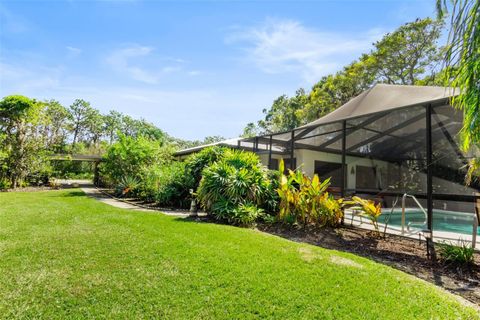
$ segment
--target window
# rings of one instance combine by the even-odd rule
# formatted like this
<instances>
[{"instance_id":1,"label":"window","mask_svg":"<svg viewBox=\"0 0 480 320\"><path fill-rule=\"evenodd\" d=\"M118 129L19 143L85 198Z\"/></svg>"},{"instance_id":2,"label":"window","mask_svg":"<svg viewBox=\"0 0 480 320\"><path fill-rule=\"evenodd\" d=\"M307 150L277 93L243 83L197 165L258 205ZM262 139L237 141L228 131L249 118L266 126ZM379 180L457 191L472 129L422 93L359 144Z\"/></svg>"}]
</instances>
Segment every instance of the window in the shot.
<instances>
[{"instance_id":1,"label":"window","mask_svg":"<svg viewBox=\"0 0 480 320\"><path fill-rule=\"evenodd\" d=\"M279 160L277 159L272 158L270 161L269 168L271 170L278 170L279 166Z\"/></svg>"},{"instance_id":2,"label":"window","mask_svg":"<svg viewBox=\"0 0 480 320\"><path fill-rule=\"evenodd\" d=\"M376 167L373 167L357 165L356 168L356 189L378 189L377 176Z\"/></svg>"},{"instance_id":3,"label":"window","mask_svg":"<svg viewBox=\"0 0 480 320\"><path fill-rule=\"evenodd\" d=\"M285 173L288 172L288 169L292 169L292 167L294 171L296 168L296 158L293 158L293 167L290 166L291 160L290 158L285 158L283 159L285 168Z\"/></svg>"},{"instance_id":4,"label":"window","mask_svg":"<svg viewBox=\"0 0 480 320\"><path fill-rule=\"evenodd\" d=\"M330 177L330 185L334 187L342 187L343 174L342 165L341 163L337 163L321 161L314 161L314 173L317 174L322 181Z\"/></svg>"}]
</instances>

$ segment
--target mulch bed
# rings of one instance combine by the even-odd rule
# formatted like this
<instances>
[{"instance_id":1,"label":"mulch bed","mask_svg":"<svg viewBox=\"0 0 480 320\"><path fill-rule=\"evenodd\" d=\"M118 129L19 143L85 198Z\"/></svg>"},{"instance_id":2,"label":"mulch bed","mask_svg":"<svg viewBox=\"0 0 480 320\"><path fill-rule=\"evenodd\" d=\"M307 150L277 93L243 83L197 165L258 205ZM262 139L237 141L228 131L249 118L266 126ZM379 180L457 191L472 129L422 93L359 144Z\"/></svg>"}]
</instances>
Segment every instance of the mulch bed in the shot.
<instances>
[{"instance_id":1,"label":"mulch bed","mask_svg":"<svg viewBox=\"0 0 480 320\"><path fill-rule=\"evenodd\" d=\"M480 306L480 255L477 251L474 257L475 265L464 267L449 265L439 262L433 262L427 258L426 249L426 242L393 235L377 238L371 237L371 231L357 228L341 227L336 229L314 228L301 229L278 224L274 225L257 225L258 230L282 237L293 241L307 243L326 248L353 253L390 266L435 284Z\"/></svg>"}]
</instances>

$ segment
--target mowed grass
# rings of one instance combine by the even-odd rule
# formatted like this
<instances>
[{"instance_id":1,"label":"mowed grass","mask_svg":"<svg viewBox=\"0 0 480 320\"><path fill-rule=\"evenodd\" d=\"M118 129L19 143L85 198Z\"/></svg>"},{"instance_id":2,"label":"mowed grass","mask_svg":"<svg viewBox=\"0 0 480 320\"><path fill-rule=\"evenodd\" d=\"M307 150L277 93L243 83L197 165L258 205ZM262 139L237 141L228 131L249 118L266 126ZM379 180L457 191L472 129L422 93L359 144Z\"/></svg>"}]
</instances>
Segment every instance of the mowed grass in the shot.
<instances>
[{"instance_id":1,"label":"mowed grass","mask_svg":"<svg viewBox=\"0 0 480 320\"><path fill-rule=\"evenodd\" d=\"M210 319L214 318L339 319L478 319L476 310L459 303L452 295L444 293L435 287L396 270L350 254L327 250L304 244L296 243L252 230L213 224L190 222L160 214L125 210L111 207L84 196L79 190L27 193L0 193L0 317L5 319L28 318L58 319L75 318L129 318Z\"/></svg>"}]
</instances>

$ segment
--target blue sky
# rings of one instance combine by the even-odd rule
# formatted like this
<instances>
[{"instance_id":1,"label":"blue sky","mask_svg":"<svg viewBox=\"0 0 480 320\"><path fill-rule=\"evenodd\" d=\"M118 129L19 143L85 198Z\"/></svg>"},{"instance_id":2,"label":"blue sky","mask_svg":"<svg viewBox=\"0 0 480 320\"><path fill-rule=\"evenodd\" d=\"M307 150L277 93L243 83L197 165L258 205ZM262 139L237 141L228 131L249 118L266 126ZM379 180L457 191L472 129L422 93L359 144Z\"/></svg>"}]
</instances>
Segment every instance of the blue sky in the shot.
<instances>
[{"instance_id":1,"label":"blue sky","mask_svg":"<svg viewBox=\"0 0 480 320\"><path fill-rule=\"evenodd\" d=\"M76 98L84 99L103 112L114 109L133 116L147 119L174 136L187 139L200 139L207 135L238 136L246 124L262 118L262 109L270 106L273 99L284 93L291 95L300 87L310 88L321 76L334 72L371 48L371 44L385 33L393 30L403 23L435 14L435 0L399 1L223 1L141 1L101 2L73 0L69 1L0 1L0 95L21 94L40 99L57 99L67 107Z\"/></svg>"}]
</instances>

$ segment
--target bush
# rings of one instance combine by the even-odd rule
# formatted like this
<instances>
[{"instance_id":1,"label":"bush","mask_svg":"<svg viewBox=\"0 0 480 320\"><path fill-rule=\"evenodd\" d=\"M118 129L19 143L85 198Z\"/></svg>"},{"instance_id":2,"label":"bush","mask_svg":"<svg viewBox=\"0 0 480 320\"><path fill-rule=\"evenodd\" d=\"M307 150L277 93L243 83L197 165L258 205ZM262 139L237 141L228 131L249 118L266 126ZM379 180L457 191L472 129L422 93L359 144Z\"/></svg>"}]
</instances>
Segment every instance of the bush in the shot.
<instances>
[{"instance_id":1,"label":"bush","mask_svg":"<svg viewBox=\"0 0 480 320\"><path fill-rule=\"evenodd\" d=\"M160 142L154 140L150 140L141 136L134 138L135 137L120 136L118 141L109 147L100 165L100 171L102 175L102 181L112 186L118 186L121 180L127 177L142 179L142 173L157 165L168 163L172 159L171 150L169 147L162 146Z\"/></svg>"},{"instance_id":2,"label":"bush","mask_svg":"<svg viewBox=\"0 0 480 320\"><path fill-rule=\"evenodd\" d=\"M140 184L140 180L136 177L128 175L126 176L121 177L116 188L116 195L124 197L125 196L135 195L138 187Z\"/></svg>"},{"instance_id":3,"label":"bush","mask_svg":"<svg viewBox=\"0 0 480 320\"><path fill-rule=\"evenodd\" d=\"M5 190L11 188L11 181L9 179L5 178L0 178L0 190Z\"/></svg>"},{"instance_id":4,"label":"bush","mask_svg":"<svg viewBox=\"0 0 480 320\"><path fill-rule=\"evenodd\" d=\"M150 202L156 202L162 206L171 207L188 208L190 204L191 198L189 191L189 187L192 183L192 178L185 173L185 164L181 162L173 162L153 167L144 168L140 174L140 183L135 192L136 196L143 200Z\"/></svg>"},{"instance_id":5,"label":"bush","mask_svg":"<svg viewBox=\"0 0 480 320\"><path fill-rule=\"evenodd\" d=\"M341 201L337 201L326 191L330 183L328 178L321 182L317 174L311 179L303 174L302 172L289 170L288 175L283 174L284 170L284 163L281 161L279 170L280 178L279 186L277 190L280 201L279 220L289 223L295 223L303 225L312 224L323 226L329 226L333 227L338 226L341 221L343 214L341 206Z\"/></svg>"},{"instance_id":6,"label":"bush","mask_svg":"<svg viewBox=\"0 0 480 320\"><path fill-rule=\"evenodd\" d=\"M185 164L180 162L174 162L167 166L163 167L159 176L158 185L158 191L156 197L156 201L163 206L173 207L188 208L191 200L190 189L189 187L193 184L193 178L186 173Z\"/></svg>"},{"instance_id":7,"label":"bush","mask_svg":"<svg viewBox=\"0 0 480 320\"><path fill-rule=\"evenodd\" d=\"M371 221L374 228L374 232L375 236L380 236L379 226L378 223L378 219L382 213L381 208L381 203L375 203L374 201L365 199L355 196L353 196L351 201L345 201L344 204L345 206L349 205L353 205L352 209L360 211L362 216L366 217Z\"/></svg>"},{"instance_id":8,"label":"bush","mask_svg":"<svg viewBox=\"0 0 480 320\"><path fill-rule=\"evenodd\" d=\"M187 175L191 176L192 180L192 184L190 188L196 191L201 181L203 169L211 165L215 162L221 159L226 152L231 149L215 146L206 148L197 153L190 155L185 162L185 169Z\"/></svg>"},{"instance_id":9,"label":"bush","mask_svg":"<svg viewBox=\"0 0 480 320\"><path fill-rule=\"evenodd\" d=\"M235 150L224 150L221 158L203 170L203 175L197 192L200 203L203 208L217 219L224 220L237 225L249 225L262 215L264 211L262 206L265 206L265 200L270 198L269 192L272 190L266 168L260 162L258 156L253 153Z\"/></svg>"},{"instance_id":10,"label":"bush","mask_svg":"<svg viewBox=\"0 0 480 320\"><path fill-rule=\"evenodd\" d=\"M229 221L234 224L242 226L247 226L251 225L259 218L264 216L264 210L253 204L245 203L247 204L240 204L233 210L233 214L228 217Z\"/></svg>"},{"instance_id":11,"label":"bush","mask_svg":"<svg viewBox=\"0 0 480 320\"><path fill-rule=\"evenodd\" d=\"M464 265L473 264L474 260L474 248L473 248L463 241L461 241L460 246L457 246L445 243L441 244L438 244L438 250L441 260L447 263L451 263L460 265Z\"/></svg>"}]
</instances>

